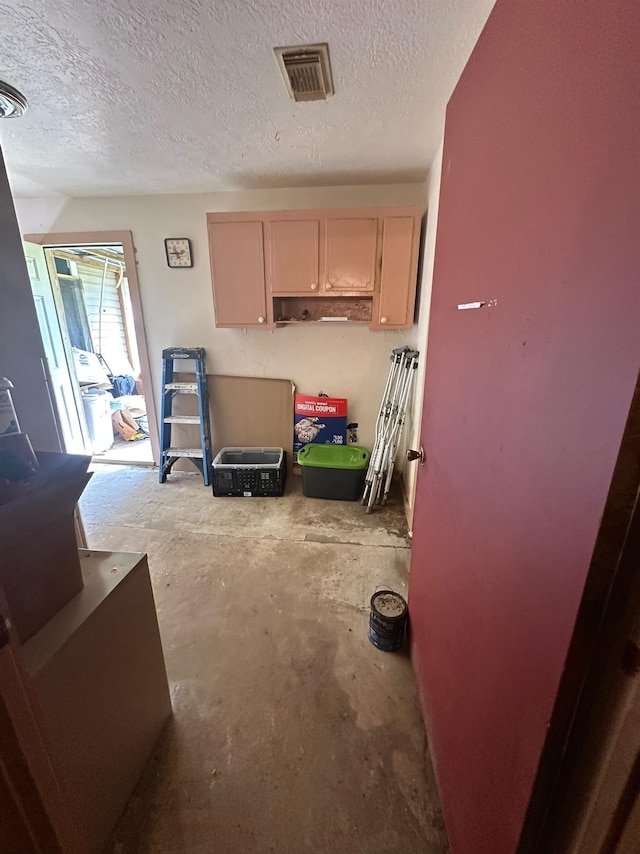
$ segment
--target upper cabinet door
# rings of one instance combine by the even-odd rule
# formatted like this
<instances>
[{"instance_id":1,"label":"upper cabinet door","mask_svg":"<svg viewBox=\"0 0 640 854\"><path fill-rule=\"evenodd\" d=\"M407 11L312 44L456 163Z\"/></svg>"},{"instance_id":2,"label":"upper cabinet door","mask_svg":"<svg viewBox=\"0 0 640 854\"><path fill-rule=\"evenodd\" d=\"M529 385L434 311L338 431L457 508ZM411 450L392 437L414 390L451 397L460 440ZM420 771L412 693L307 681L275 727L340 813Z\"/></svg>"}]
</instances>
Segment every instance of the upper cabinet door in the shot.
<instances>
[{"instance_id":1,"label":"upper cabinet door","mask_svg":"<svg viewBox=\"0 0 640 854\"><path fill-rule=\"evenodd\" d=\"M269 222L267 236L267 253L269 261L269 280L271 293L281 295L293 294L302 295L310 295L317 294L319 289L319 235L320 225L319 220L289 220Z\"/></svg>"},{"instance_id":2,"label":"upper cabinet door","mask_svg":"<svg viewBox=\"0 0 640 854\"><path fill-rule=\"evenodd\" d=\"M210 222L208 226L216 323L217 327L260 327L269 325L266 306L263 232L263 221L233 221L229 222Z\"/></svg>"},{"instance_id":3,"label":"upper cabinet door","mask_svg":"<svg viewBox=\"0 0 640 854\"><path fill-rule=\"evenodd\" d=\"M324 290L344 292L374 292L375 283L378 218L332 219L326 219L325 248L325 271Z\"/></svg>"},{"instance_id":4,"label":"upper cabinet door","mask_svg":"<svg viewBox=\"0 0 640 854\"><path fill-rule=\"evenodd\" d=\"M413 324L417 278L417 265L420 230L420 221L418 217L407 216L395 217L383 218L382 227L382 261L380 286L377 303L374 300L374 311L371 328L410 328Z\"/></svg>"}]
</instances>

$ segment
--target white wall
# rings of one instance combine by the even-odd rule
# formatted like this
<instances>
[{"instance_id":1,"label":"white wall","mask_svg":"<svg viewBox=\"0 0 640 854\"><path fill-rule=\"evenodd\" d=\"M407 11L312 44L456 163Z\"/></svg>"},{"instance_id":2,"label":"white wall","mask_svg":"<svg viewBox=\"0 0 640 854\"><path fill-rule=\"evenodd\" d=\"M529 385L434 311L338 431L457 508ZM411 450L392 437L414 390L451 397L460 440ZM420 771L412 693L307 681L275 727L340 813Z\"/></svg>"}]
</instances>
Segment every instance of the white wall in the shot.
<instances>
[{"instance_id":1,"label":"white wall","mask_svg":"<svg viewBox=\"0 0 640 854\"><path fill-rule=\"evenodd\" d=\"M156 396L160 381L162 348L170 346L205 346L211 373L291 379L301 392L314 394L322 390L328 394L349 398L349 418L360 423L360 442L371 448L375 421L388 367L390 350L415 339L415 332L374 332L359 326L300 326L269 330L215 329L205 216L207 212L229 211L425 204L425 184L269 190L182 195L167 195L68 199L61 208L60 201L27 199L15 201L22 233L115 230L132 230L137 253L138 269L148 346ZM163 241L165 237L190 237L195 265L190 269L169 269L166 264Z\"/></svg>"},{"instance_id":2,"label":"white wall","mask_svg":"<svg viewBox=\"0 0 640 854\"><path fill-rule=\"evenodd\" d=\"M443 151L442 143L431 166L427 183L428 203L427 223L424 242L421 279L419 285L417 321L411 332L410 345L419 350L421 356L417 373L413 405L408 413L405 429L405 447L419 449L424 392L424 384L427 355L427 343L435 251ZM419 462L405 463L403 465L403 477L409 510L409 519L413 516L417 475L419 468Z\"/></svg>"}]
</instances>

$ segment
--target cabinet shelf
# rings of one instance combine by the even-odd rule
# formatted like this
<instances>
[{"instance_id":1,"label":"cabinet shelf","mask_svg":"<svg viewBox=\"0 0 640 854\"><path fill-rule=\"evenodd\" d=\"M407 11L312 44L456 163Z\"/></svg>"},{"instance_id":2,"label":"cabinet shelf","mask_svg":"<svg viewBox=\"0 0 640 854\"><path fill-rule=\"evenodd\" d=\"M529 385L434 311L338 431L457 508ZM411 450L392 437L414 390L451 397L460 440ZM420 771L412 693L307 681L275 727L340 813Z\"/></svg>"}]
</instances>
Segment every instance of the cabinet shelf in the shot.
<instances>
[{"instance_id":1,"label":"cabinet shelf","mask_svg":"<svg viewBox=\"0 0 640 854\"><path fill-rule=\"evenodd\" d=\"M317 297L273 297L273 316L275 324L286 323L331 323L360 322L370 324L372 316L372 298L363 296L345 299L333 297L315 296Z\"/></svg>"},{"instance_id":2,"label":"cabinet shelf","mask_svg":"<svg viewBox=\"0 0 640 854\"><path fill-rule=\"evenodd\" d=\"M328 319L321 320L290 320L276 321L274 326L279 327L299 325L312 325L314 326L325 325L362 326L369 327L369 321L345 320L341 320L340 318Z\"/></svg>"}]
</instances>

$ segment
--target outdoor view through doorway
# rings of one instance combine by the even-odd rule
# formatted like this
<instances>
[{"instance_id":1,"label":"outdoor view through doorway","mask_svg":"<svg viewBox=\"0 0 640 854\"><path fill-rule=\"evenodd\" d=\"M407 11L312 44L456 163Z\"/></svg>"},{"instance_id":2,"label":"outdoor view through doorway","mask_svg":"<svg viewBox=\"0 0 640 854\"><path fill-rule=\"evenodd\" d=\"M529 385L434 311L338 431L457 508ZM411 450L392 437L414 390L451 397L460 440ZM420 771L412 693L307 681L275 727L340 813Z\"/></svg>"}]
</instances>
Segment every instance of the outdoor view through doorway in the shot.
<instances>
[{"instance_id":1,"label":"outdoor view through doorway","mask_svg":"<svg viewBox=\"0 0 640 854\"><path fill-rule=\"evenodd\" d=\"M146 401L142 384L139 349L134 323L133 310L122 243L43 246L25 241L24 250L48 366L50 382L62 445L67 452L91 454L96 461L145 465L153 465Z\"/></svg>"}]
</instances>

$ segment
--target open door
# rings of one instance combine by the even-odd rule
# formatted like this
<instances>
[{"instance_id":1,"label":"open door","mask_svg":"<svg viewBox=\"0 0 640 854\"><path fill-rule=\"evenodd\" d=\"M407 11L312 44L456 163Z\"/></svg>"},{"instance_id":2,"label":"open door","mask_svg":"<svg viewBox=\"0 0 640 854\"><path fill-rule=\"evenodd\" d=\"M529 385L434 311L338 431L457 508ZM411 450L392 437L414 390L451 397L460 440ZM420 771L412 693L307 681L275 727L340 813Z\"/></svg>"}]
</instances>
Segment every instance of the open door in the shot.
<instances>
[{"instance_id":1,"label":"open door","mask_svg":"<svg viewBox=\"0 0 640 854\"><path fill-rule=\"evenodd\" d=\"M62 333L52 289L43 248L33 243L23 242L23 246L48 368L50 386L52 391L63 448L68 453L85 453L85 444L82 431L77 394L71 376Z\"/></svg>"},{"instance_id":2,"label":"open door","mask_svg":"<svg viewBox=\"0 0 640 854\"><path fill-rule=\"evenodd\" d=\"M599 0L556 4L498 2L492 12L447 107L421 436L426 460L418 475L409 593L412 653L452 854L513 854L527 843L525 821L554 712L635 387L640 360L639 209L640 160L637 149L640 119L632 76L624 73L638 50L628 34L640 29L640 4L624 1L613 16Z\"/></svg>"},{"instance_id":3,"label":"open door","mask_svg":"<svg viewBox=\"0 0 640 854\"><path fill-rule=\"evenodd\" d=\"M102 461L147 465L157 464L159 459L159 437L137 270L137 266L132 234L126 230L105 232L89 232L26 234L24 247L28 265L36 265L41 275L43 260L53 284L53 301L61 320L62 334L70 370L78 420L82 428L86 449L99 454ZM80 291L84 294L84 305L91 328L92 352L104 356L107 365L102 365L115 375L129 375L135 382L135 391L126 391L127 396L144 397L144 411L137 405L140 401L126 401L133 417L148 421L140 427L151 438L139 442L132 449L115 447L105 452L94 447L97 431L92 408L85 406L88 387L96 384L88 377L81 378L82 356L76 361L76 350L84 350L89 342L86 335L84 344L77 340L80 327L77 312ZM68 386L59 391L61 409L69 399ZM113 350L119 331L122 346L114 359ZM120 358L125 352L131 366L126 371ZM43 338L49 331L49 324L45 320ZM100 431L101 443L107 436Z\"/></svg>"}]
</instances>

